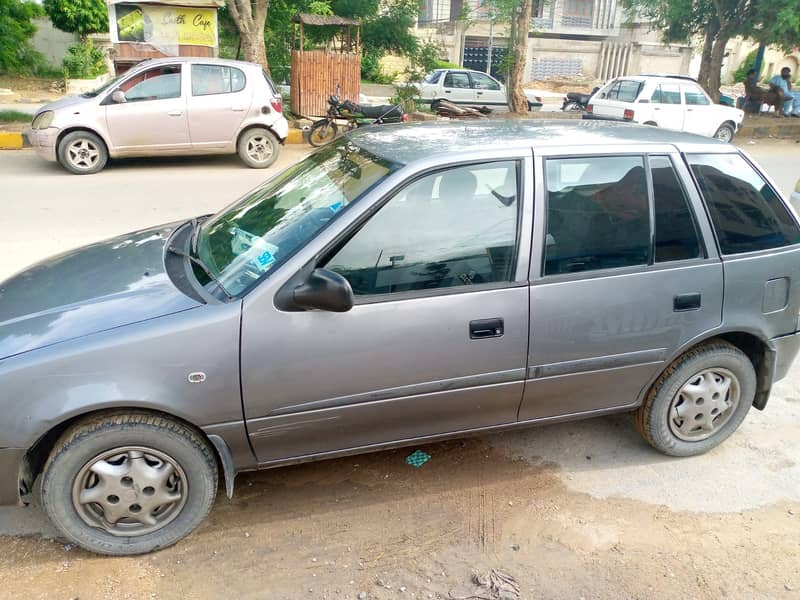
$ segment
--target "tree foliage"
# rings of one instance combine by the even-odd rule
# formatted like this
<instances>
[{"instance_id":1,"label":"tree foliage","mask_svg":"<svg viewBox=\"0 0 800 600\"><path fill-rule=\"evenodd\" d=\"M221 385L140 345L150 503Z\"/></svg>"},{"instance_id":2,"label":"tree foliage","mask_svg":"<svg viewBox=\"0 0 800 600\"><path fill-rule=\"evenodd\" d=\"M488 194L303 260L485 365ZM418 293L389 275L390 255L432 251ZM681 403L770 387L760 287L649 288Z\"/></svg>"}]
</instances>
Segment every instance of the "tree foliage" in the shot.
<instances>
[{"instance_id":1,"label":"tree foliage","mask_svg":"<svg viewBox=\"0 0 800 600\"><path fill-rule=\"evenodd\" d=\"M44 9L55 27L65 32L74 33L84 37L92 33L109 32L108 11L104 0L43 0Z\"/></svg>"},{"instance_id":2,"label":"tree foliage","mask_svg":"<svg viewBox=\"0 0 800 600\"><path fill-rule=\"evenodd\" d=\"M42 11L39 6L31 2L23 2L19 0L0 0L0 73L14 73L24 71L30 66L30 57L35 53L29 42L37 29L31 20L42 15Z\"/></svg>"}]
</instances>

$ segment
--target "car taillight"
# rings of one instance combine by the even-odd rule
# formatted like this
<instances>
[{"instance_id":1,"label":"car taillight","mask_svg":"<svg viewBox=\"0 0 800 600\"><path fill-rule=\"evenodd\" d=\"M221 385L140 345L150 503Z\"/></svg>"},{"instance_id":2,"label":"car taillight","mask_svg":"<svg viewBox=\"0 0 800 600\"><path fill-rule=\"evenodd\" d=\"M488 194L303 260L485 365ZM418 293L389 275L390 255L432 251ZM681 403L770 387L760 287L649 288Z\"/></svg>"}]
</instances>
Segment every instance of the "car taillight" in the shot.
<instances>
[{"instance_id":1,"label":"car taillight","mask_svg":"<svg viewBox=\"0 0 800 600\"><path fill-rule=\"evenodd\" d=\"M586 112L588 113L592 113L593 111L593 104L588 104L586 108Z\"/></svg>"},{"instance_id":2,"label":"car taillight","mask_svg":"<svg viewBox=\"0 0 800 600\"><path fill-rule=\"evenodd\" d=\"M273 97L270 101L270 103L273 109L277 112L282 112L282 99L279 97Z\"/></svg>"},{"instance_id":3,"label":"car taillight","mask_svg":"<svg viewBox=\"0 0 800 600\"><path fill-rule=\"evenodd\" d=\"M624 119L627 120L633 120L634 118L634 111L631 109L625 109L624 114Z\"/></svg>"},{"instance_id":4,"label":"car taillight","mask_svg":"<svg viewBox=\"0 0 800 600\"><path fill-rule=\"evenodd\" d=\"M403 114L401 118L401 121L404 122L408 122L409 120L409 115L407 114Z\"/></svg>"}]
</instances>

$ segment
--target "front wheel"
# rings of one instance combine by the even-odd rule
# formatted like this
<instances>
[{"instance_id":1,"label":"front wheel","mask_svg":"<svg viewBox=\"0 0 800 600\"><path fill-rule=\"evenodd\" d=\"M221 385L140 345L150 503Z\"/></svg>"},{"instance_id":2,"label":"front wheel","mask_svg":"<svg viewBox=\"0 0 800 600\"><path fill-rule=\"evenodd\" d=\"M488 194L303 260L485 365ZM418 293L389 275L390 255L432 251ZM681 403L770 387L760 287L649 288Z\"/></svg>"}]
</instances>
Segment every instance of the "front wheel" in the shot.
<instances>
[{"instance_id":1,"label":"front wheel","mask_svg":"<svg viewBox=\"0 0 800 600\"><path fill-rule=\"evenodd\" d=\"M338 136L338 127L335 122L330 121L326 120L321 120L313 124L309 133L309 143L315 147L320 147L330 142Z\"/></svg>"},{"instance_id":2,"label":"front wheel","mask_svg":"<svg viewBox=\"0 0 800 600\"><path fill-rule=\"evenodd\" d=\"M79 130L68 133L60 141L57 148L57 156L60 164L73 174L90 174L97 173L105 167L108 159L108 152L104 143L101 138L92 132Z\"/></svg>"},{"instance_id":3,"label":"front wheel","mask_svg":"<svg viewBox=\"0 0 800 600\"><path fill-rule=\"evenodd\" d=\"M241 135L237 146L237 150L240 158L248 167L260 169L269 167L277 160L279 152L279 145L277 139L269 130L262 128L252 128Z\"/></svg>"},{"instance_id":4,"label":"front wheel","mask_svg":"<svg viewBox=\"0 0 800 600\"><path fill-rule=\"evenodd\" d=\"M735 133L734 127L730 123L722 124L715 134L714 138L729 144L733 140Z\"/></svg>"},{"instance_id":5,"label":"front wheel","mask_svg":"<svg viewBox=\"0 0 800 600\"><path fill-rule=\"evenodd\" d=\"M42 482L42 499L45 513L66 538L92 552L110 555L135 555L170 546L190 533L204 520L213 503L217 488L217 471L215 457L209 444L198 432L176 421L147 413L131 412L100 416L73 426L58 441L45 467Z\"/></svg>"},{"instance_id":6,"label":"front wheel","mask_svg":"<svg viewBox=\"0 0 800 600\"><path fill-rule=\"evenodd\" d=\"M674 456L691 456L703 453L717 446L734 432L744 420L754 399L756 388L756 373L750 360L741 350L729 343L720 340L704 344L684 354L670 365L651 388L642 406L634 412L634 424L648 443L663 453Z\"/></svg>"}]
</instances>

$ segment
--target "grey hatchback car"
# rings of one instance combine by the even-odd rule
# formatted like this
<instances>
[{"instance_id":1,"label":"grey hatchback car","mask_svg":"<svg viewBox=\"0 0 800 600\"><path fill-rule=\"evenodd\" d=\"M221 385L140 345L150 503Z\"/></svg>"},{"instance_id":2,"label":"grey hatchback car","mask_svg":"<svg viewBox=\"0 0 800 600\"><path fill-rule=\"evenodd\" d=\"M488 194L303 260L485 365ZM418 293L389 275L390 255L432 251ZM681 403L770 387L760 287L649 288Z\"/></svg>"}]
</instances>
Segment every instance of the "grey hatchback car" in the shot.
<instances>
[{"instance_id":1,"label":"grey hatchback car","mask_svg":"<svg viewBox=\"0 0 800 600\"><path fill-rule=\"evenodd\" d=\"M214 503L219 477L232 495L235 473L482 432L630 411L645 441L667 455L688 456L708 451L733 433L753 406L764 410L773 382L785 376L798 350L800 239L797 217L762 171L737 148L705 138L625 124L498 121L474 124L366 127L323 148L217 214L141 231L55 256L0 284L0 501L8 505L26 499L40 474L43 509L67 539L95 552L120 555L148 552L174 543L200 525Z\"/></svg>"}]
</instances>

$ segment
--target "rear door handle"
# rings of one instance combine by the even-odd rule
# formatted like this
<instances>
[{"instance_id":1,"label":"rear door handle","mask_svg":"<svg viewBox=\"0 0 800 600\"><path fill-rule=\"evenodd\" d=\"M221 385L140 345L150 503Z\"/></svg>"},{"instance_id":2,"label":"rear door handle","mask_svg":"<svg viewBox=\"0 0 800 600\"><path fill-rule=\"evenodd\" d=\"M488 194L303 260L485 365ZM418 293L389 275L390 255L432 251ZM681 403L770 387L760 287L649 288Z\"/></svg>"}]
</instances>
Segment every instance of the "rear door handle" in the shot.
<instances>
[{"instance_id":1,"label":"rear door handle","mask_svg":"<svg viewBox=\"0 0 800 600\"><path fill-rule=\"evenodd\" d=\"M688 293L686 294L679 294L674 297L673 307L673 311L677 312L697 310L701 308L701 293Z\"/></svg>"},{"instance_id":2,"label":"rear door handle","mask_svg":"<svg viewBox=\"0 0 800 600\"><path fill-rule=\"evenodd\" d=\"M502 337L504 333L504 322L502 318L492 318L488 319L473 320L469 324L470 339L481 339L498 337Z\"/></svg>"},{"instance_id":3,"label":"rear door handle","mask_svg":"<svg viewBox=\"0 0 800 600\"><path fill-rule=\"evenodd\" d=\"M182 115L182 111L169 111L167 114L170 116L180 116Z\"/></svg>"}]
</instances>

